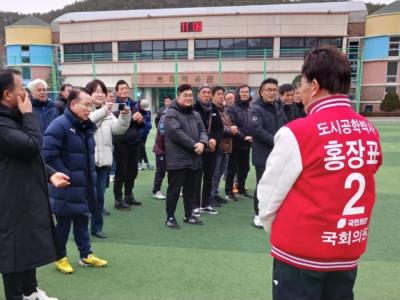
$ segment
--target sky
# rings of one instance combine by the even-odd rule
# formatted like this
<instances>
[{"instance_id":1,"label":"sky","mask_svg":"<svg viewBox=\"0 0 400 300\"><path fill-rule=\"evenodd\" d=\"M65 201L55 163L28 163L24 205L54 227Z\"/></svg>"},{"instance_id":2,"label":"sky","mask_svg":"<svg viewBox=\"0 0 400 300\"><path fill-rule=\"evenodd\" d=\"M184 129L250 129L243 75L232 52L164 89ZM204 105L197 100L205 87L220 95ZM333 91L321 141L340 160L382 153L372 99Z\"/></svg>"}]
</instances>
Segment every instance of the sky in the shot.
<instances>
[{"instance_id":1,"label":"sky","mask_svg":"<svg viewBox=\"0 0 400 300\"><path fill-rule=\"evenodd\" d=\"M0 11L11 11L15 12L24 13L43 12L42 13L50 11L50 10L63 8L65 5L75 3L73 2L83 1L81 0L22 0L12 1L8 0L0 0ZM395 0L364 0L365 2L369 2L378 3L389 4Z\"/></svg>"}]
</instances>

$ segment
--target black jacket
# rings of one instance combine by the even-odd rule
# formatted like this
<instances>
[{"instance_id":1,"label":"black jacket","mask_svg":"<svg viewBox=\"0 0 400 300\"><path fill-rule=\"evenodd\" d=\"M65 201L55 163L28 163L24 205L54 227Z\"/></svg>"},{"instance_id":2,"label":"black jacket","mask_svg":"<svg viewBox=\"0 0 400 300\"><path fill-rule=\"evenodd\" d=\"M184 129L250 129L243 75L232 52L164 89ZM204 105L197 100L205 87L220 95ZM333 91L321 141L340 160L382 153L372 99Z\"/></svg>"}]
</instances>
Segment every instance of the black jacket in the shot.
<instances>
[{"instance_id":1,"label":"black jacket","mask_svg":"<svg viewBox=\"0 0 400 300\"><path fill-rule=\"evenodd\" d=\"M227 112L233 125L235 125L238 127L239 131L237 135L233 137L233 149L247 149L251 147L251 143L244 140L245 136L252 136L252 127L250 115L250 108L251 98L248 102L241 101L239 95L236 95L235 104L232 106L228 107Z\"/></svg>"},{"instance_id":2,"label":"black jacket","mask_svg":"<svg viewBox=\"0 0 400 300\"><path fill-rule=\"evenodd\" d=\"M132 119L130 123L130 125L127 131L122 135L113 135L113 143L118 143L120 142L130 144L139 145L142 141L140 134L140 128L144 126L144 122L143 121L140 125ZM129 100L125 102L124 101L117 97L116 99L116 103L124 103L130 108L132 115L137 112L136 107L136 102L131 99L127 99ZM118 111L115 115L118 119L119 113L119 112Z\"/></svg>"},{"instance_id":3,"label":"black jacket","mask_svg":"<svg viewBox=\"0 0 400 300\"><path fill-rule=\"evenodd\" d=\"M301 101L300 103L296 103L296 104L300 117L306 117L305 108L303 103Z\"/></svg>"},{"instance_id":4,"label":"black jacket","mask_svg":"<svg viewBox=\"0 0 400 300\"><path fill-rule=\"evenodd\" d=\"M300 113L298 110L296 103L288 104L284 104L283 101L279 100L286 117L287 121L289 122L296 119L301 117Z\"/></svg>"},{"instance_id":5,"label":"black jacket","mask_svg":"<svg viewBox=\"0 0 400 300\"><path fill-rule=\"evenodd\" d=\"M219 112L218 109L215 104L211 103L211 110L207 112L208 111L205 111L203 107L198 100L194 106L194 110L198 112L200 115L203 122L204 127L207 132L209 139L215 139L217 143L217 147L224 133L224 126ZM211 120L211 125L210 123Z\"/></svg>"},{"instance_id":6,"label":"black jacket","mask_svg":"<svg viewBox=\"0 0 400 300\"><path fill-rule=\"evenodd\" d=\"M251 108L251 119L253 131L252 132L253 139L252 150L252 162L255 167L265 167L266 161L274 146L274 134L286 123L286 119L282 107L278 102L266 103L262 100L258 99Z\"/></svg>"},{"instance_id":7,"label":"black jacket","mask_svg":"<svg viewBox=\"0 0 400 300\"><path fill-rule=\"evenodd\" d=\"M190 169L198 170L201 166L201 156L196 154L194 151L194 145L199 142L203 143L206 147L208 144L208 139L207 134L200 116L192 107L186 109L181 107L174 101L167 111L165 117L165 132L166 152L167 170Z\"/></svg>"},{"instance_id":8,"label":"black jacket","mask_svg":"<svg viewBox=\"0 0 400 300\"><path fill-rule=\"evenodd\" d=\"M155 121L156 128L158 128L158 125L162 116L165 112L167 108L168 107L162 107L164 108L160 109L156 116L154 121Z\"/></svg>"},{"instance_id":9,"label":"black jacket","mask_svg":"<svg viewBox=\"0 0 400 300\"><path fill-rule=\"evenodd\" d=\"M45 166L41 157L42 136L40 130L39 124L33 113L21 114L15 110L6 107L0 104L0 172L1 176L0 185L0 273L19 272L32 269L57 260L54 232L54 226L51 214L47 188L48 177L56 171Z\"/></svg>"},{"instance_id":10,"label":"black jacket","mask_svg":"<svg viewBox=\"0 0 400 300\"><path fill-rule=\"evenodd\" d=\"M66 110L67 103L67 99L65 99L61 94L54 103L55 106L58 110L60 115L64 114L65 108Z\"/></svg>"}]
</instances>

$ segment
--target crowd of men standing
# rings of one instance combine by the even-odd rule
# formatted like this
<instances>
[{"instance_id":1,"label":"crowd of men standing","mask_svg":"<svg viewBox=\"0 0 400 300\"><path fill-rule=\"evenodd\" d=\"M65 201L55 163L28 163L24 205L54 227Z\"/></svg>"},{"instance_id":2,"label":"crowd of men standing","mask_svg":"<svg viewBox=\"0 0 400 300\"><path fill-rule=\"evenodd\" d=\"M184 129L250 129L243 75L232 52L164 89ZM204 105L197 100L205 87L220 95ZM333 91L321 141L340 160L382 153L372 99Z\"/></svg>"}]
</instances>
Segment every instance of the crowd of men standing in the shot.
<instances>
[{"instance_id":1,"label":"crowd of men standing","mask_svg":"<svg viewBox=\"0 0 400 300\"><path fill-rule=\"evenodd\" d=\"M134 187L142 159L152 169L146 154L145 145L152 123L148 99L135 101L131 98L129 84L123 80L117 81L114 92L109 90L101 80L93 80L84 87L76 87L64 83L55 102L48 98L47 83L40 79L32 80L24 90L21 84L21 74L15 70L1 71L3 97L0 114L5 129L11 121L21 140L15 140L14 136L3 144L2 149L13 141L13 148L3 150L14 159L30 159L36 163L51 184L42 186L46 192L36 199L43 207L48 193L51 206L43 213L33 216L39 223L45 221L52 236L49 250L41 252L40 248L33 252L46 256L43 261L56 259L56 269L67 274L75 272L67 257L66 247L71 229L80 255L79 265L86 267L102 267L108 265L107 261L96 256L91 250L90 235L99 238L107 238L104 228L104 215L110 214L104 207L106 189L110 184L110 174L114 174L113 179L114 207L119 210L130 210L132 206L143 205L134 195ZM300 117L304 111L293 102L295 89L292 85L282 84L278 98L278 82L270 77L262 82L258 96L253 100L251 88L246 85L239 86L236 91L227 91L221 86L202 85L194 96L192 86L185 84L179 86L176 98L166 97L162 108L155 118L157 132L153 150L156 157L156 169L152 193L155 199L166 200L166 225L170 228L180 228L175 213L179 197L183 197L185 216L183 220L186 224L202 225L201 214L218 215L217 207L242 197L252 198L246 187L246 180L250 167L250 149L258 181L264 172L266 159L273 146L273 137L277 130L290 120ZM32 271L16 277L4 276L7 299L21 299L17 294L23 292L25 299L37 299L49 299L43 291L38 289L34 269L39 264L30 265ZM262 227L258 214L258 202L256 191L254 195L254 226ZM162 182L168 173L168 185L166 197L161 191ZM225 175L225 196L219 196L219 184ZM24 209L24 205L13 207L12 215L17 215ZM6 272L19 270L16 266L4 266ZM23 149L30 149L32 157L24 157ZM17 225L12 222L6 226L13 230ZM10 168L4 172L16 172ZM11 133L5 132L3 139ZM55 218L54 228L52 214Z\"/></svg>"},{"instance_id":2,"label":"crowd of men standing","mask_svg":"<svg viewBox=\"0 0 400 300\"><path fill-rule=\"evenodd\" d=\"M278 85L277 79L268 78L261 82L258 91L252 91L248 85L239 86L235 91L227 91L221 86L201 85L196 96L189 84L180 85L175 99L166 96L163 108L154 119L157 130L153 151L156 156L156 169L152 193L155 199L166 200L166 226L175 229L181 228L175 217L178 200L182 193L184 208L184 224L203 225L200 214L218 215L216 208L240 198L253 198L254 206L253 226L270 230L272 222L272 254L274 258L274 299L303 299L317 288L324 290L320 299L352 299L358 259L365 249L367 229L363 231L363 239L348 242L339 262L334 247L337 243L325 236L336 232L324 232L321 237L314 229L315 223L336 224L339 230L356 220L346 220L347 215L360 215L362 222L369 219L375 196L374 175L382 162L378 133L371 123L352 111L346 95L350 86L350 64L338 50L331 47L322 47L307 54L302 71L301 93L291 84ZM48 98L46 81L35 79L24 89L21 72L9 68L0 72L0 172L5 175L0 183L0 244L0 266L7 300L56 300L37 287L36 268L53 261L58 271L68 274L75 272L68 260L66 247L71 229L80 255L79 264L83 267L105 267L109 262L93 254L89 234L99 238L108 238L103 229L105 211L104 202L105 189L110 185L110 175L114 171L113 188L116 210L127 210L142 204L134 195L135 182L142 159L151 170L144 146L152 126L149 100L132 100L128 83L120 79L115 85L115 97L101 80L93 80L84 87L62 86L59 97L55 102ZM342 216L339 212L342 205L335 192L340 194L340 200L346 199L353 181L359 181L367 193L360 201L365 206L345 208ZM335 135L336 140L328 140L325 120L353 124L343 128L344 136ZM246 181L250 168L250 156L256 175L256 188L252 196L247 189ZM347 166L329 148L345 145L349 147ZM314 211L326 210L330 217L317 214L306 215L295 207L315 206ZM328 194L322 189L318 197L309 193L314 182L326 187ZM225 197L218 195L221 176L225 176ZM346 177L345 190L340 193L335 180ZM166 197L161 191L162 181L168 173L168 186ZM316 149L327 149L325 158L312 153ZM305 116L303 101L310 116L303 120L292 121ZM307 238L310 242L304 247L297 246ZM330 277L330 270L339 277ZM299 242L292 243L288 236ZM320 253L315 246L325 250Z\"/></svg>"},{"instance_id":3,"label":"crowd of men standing","mask_svg":"<svg viewBox=\"0 0 400 300\"><path fill-rule=\"evenodd\" d=\"M258 203L256 190L253 197L249 194L245 184L250 168L250 153L252 148L252 162L255 168L258 182L265 170L265 164L274 144L274 135L283 125L292 120L304 116L304 108L300 102L294 103L295 87L289 84L284 84L278 90L278 81L270 77L261 83L258 97L253 100L251 93L251 88L247 85L242 85L234 92L226 92L223 87L203 85L198 89L197 101L194 100L192 87L186 84L179 86L176 100L166 109L161 112L157 119L157 126L158 130L155 150L164 149L168 174L167 209L167 218L166 225L171 228L180 228L174 215L181 188L185 207L185 223L201 225L204 223L199 218L202 213L214 215L219 214L215 208L241 197L254 199L254 215L253 224L257 227L262 227L258 214ZM219 196L219 186L221 178L225 173L225 197ZM156 181L160 183L160 175L156 172ZM237 193L233 193L236 180ZM159 191L153 190L156 197ZM157 163L157 172L160 168Z\"/></svg>"}]
</instances>

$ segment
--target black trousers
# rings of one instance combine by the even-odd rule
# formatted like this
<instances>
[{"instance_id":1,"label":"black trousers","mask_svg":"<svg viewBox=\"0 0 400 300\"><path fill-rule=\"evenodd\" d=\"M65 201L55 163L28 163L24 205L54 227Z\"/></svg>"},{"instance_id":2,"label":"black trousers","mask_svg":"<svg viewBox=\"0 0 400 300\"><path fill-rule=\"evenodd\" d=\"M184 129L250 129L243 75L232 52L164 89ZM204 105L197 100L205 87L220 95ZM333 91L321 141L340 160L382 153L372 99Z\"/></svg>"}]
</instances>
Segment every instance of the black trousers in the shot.
<instances>
[{"instance_id":1,"label":"black trousers","mask_svg":"<svg viewBox=\"0 0 400 300\"><path fill-rule=\"evenodd\" d=\"M114 180L114 193L115 197L122 198L122 190L124 186L124 196L129 196L133 193L134 182L137 176L138 172L138 155L140 147L138 144L116 143L115 145L114 152L116 164L116 170Z\"/></svg>"},{"instance_id":2,"label":"black trousers","mask_svg":"<svg viewBox=\"0 0 400 300\"><path fill-rule=\"evenodd\" d=\"M146 146L147 136L141 141L140 146L138 161L140 164L143 160L145 164L149 163L146 150Z\"/></svg>"},{"instance_id":3,"label":"black trousers","mask_svg":"<svg viewBox=\"0 0 400 300\"><path fill-rule=\"evenodd\" d=\"M234 181L235 174L237 173L238 185L239 193L245 193L245 184L248 173L250 169L249 163L250 153L250 149L233 149L231 154L229 157L227 172L226 179L225 189L225 193L228 194L232 193L232 189Z\"/></svg>"},{"instance_id":4,"label":"black trousers","mask_svg":"<svg viewBox=\"0 0 400 300\"><path fill-rule=\"evenodd\" d=\"M346 271L324 272L319 272L301 269L292 266L278 260L274 259L273 266L273 280L272 284L273 296L273 300L354 300L353 289L357 274L357 269Z\"/></svg>"},{"instance_id":5,"label":"black trousers","mask_svg":"<svg viewBox=\"0 0 400 300\"><path fill-rule=\"evenodd\" d=\"M156 155L156 170L154 179L153 190L152 189L153 194L160 190L166 173L166 159L165 155Z\"/></svg>"},{"instance_id":6,"label":"black trousers","mask_svg":"<svg viewBox=\"0 0 400 300\"><path fill-rule=\"evenodd\" d=\"M202 156L202 168L197 173L195 192L195 195L193 205L194 208L205 207L209 206L210 202L211 193L212 185L212 180L214 172L217 155L217 152L205 152Z\"/></svg>"},{"instance_id":7,"label":"black trousers","mask_svg":"<svg viewBox=\"0 0 400 300\"><path fill-rule=\"evenodd\" d=\"M2 273L3 278L3 282L6 300L23 300L23 295L28 296L37 291L36 269L13 273Z\"/></svg>"},{"instance_id":8,"label":"black trousers","mask_svg":"<svg viewBox=\"0 0 400 300\"><path fill-rule=\"evenodd\" d=\"M186 219L190 217L192 213L192 205L194 197L195 189L195 183L197 172L196 170L188 169L182 169L178 170L168 170L168 184L166 204L166 211L168 219L174 216L182 187L183 189L183 196L185 215Z\"/></svg>"},{"instance_id":9,"label":"black trousers","mask_svg":"<svg viewBox=\"0 0 400 300\"><path fill-rule=\"evenodd\" d=\"M256 165L255 169L256 173L256 187L253 198L254 205L254 209L255 215L258 215L259 213L258 203L259 203L257 195L257 192L258 184L265 170L265 166L263 167L257 167Z\"/></svg>"}]
</instances>

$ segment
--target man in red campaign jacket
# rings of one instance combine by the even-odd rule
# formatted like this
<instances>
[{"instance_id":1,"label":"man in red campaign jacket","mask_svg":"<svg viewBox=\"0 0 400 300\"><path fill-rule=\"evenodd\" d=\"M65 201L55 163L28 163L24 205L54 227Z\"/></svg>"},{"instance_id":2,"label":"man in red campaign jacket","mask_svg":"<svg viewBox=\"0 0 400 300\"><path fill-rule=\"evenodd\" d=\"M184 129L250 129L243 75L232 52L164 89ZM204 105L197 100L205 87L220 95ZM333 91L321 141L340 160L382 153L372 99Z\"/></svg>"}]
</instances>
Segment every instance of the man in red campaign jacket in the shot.
<instances>
[{"instance_id":1,"label":"man in red campaign jacket","mask_svg":"<svg viewBox=\"0 0 400 300\"><path fill-rule=\"evenodd\" d=\"M275 146L266 164L266 170L258 186L260 217L265 230L271 232L271 253L274 258L273 275L273 300L353 300L353 288L356 278L358 262L366 247L371 214L375 199L375 183L374 176L382 162L382 153L377 129L366 119L353 111L346 95L349 91L351 76L350 64L343 53L331 46L325 46L308 51L306 55L302 71L301 93L308 117L294 121L279 130L274 139Z\"/></svg>"}]
</instances>

